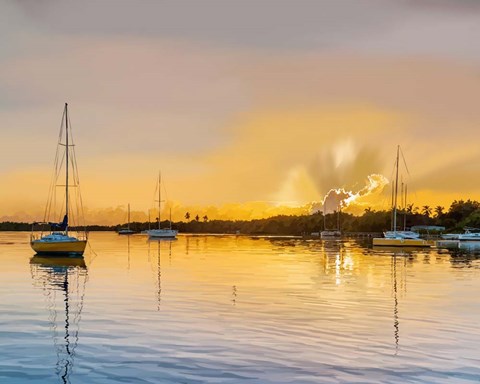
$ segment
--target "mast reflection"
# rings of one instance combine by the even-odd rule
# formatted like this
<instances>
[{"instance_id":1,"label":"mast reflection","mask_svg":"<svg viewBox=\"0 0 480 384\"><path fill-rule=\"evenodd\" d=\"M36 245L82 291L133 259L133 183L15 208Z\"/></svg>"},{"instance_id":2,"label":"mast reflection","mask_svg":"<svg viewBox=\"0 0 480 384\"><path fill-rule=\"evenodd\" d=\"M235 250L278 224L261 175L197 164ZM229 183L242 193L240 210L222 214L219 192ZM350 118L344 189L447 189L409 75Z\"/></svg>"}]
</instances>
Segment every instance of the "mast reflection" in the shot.
<instances>
[{"instance_id":1,"label":"mast reflection","mask_svg":"<svg viewBox=\"0 0 480 384\"><path fill-rule=\"evenodd\" d=\"M150 252L150 243L157 243L157 251L156 272L156 276L157 284L156 289L157 311L160 311L161 299L162 290L161 281L161 243L169 243L169 259L171 264L172 242L177 240L175 239L160 239L162 238L156 239L153 238L148 240L148 259L151 263Z\"/></svg>"},{"instance_id":2,"label":"mast reflection","mask_svg":"<svg viewBox=\"0 0 480 384\"><path fill-rule=\"evenodd\" d=\"M74 363L75 352L79 339L79 325L84 302L85 286L88 279L88 269L82 256L77 258L71 257L65 258L57 257L53 258L37 256L33 256L30 260L31 273L34 286L43 290L43 292L49 313L50 330L52 331L54 345L56 350L57 360L55 371L61 383L70 383L70 377Z\"/></svg>"},{"instance_id":3,"label":"mast reflection","mask_svg":"<svg viewBox=\"0 0 480 384\"><path fill-rule=\"evenodd\" d=\"M394 330L395 350L395 355L398 355L400 336L399 322L398 297L399 293L406 293L406 275L407 259L403 253L400 253L400 256L397 260L397 253L393 253L391 257L391 279L393 302L393 326ZM400 275L400 279L398 278L397 273L397 265L400 264L401 268Z\"/></svg>"}]
</instances>

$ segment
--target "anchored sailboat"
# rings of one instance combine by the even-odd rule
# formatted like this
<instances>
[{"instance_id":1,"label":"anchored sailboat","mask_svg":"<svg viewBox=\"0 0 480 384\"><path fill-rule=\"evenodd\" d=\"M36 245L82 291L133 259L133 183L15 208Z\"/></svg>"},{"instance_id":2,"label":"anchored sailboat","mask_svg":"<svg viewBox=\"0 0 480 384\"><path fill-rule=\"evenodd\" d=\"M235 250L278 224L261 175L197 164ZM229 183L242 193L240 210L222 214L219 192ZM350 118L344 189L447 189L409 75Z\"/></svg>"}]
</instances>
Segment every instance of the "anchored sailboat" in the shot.
<instances>
[{"instance_id":1,"label":"anchored sailboat","mask_svg":"<svg viewBox=\"0 0 480 384\"><path fill-rule=\"evenodd\" d=\"M373 246L383 246L392 247L396 246L403 247L430 247L432 244L423 239L421 239L419 234L416 232L404 230L397 230L397 212L398 190L399 162L400 147L398 144L395 167L396 173L393 191L394 191L393 198L393 203L392 226L391 231L384 231L384 238L373 238Z\"/></svg>"},{"instance_id":2,"label":"anchored sailboat","mask_svg":"<svg viewBox=\"0 0 480 384\"><path fill-rule=\"evenodd\" d=\"M78 197L76 207L77 214L83 211L79 189L79 182L73 140L68 136L71 136L71 123L69 126L68 105L66 102L65 105L55 161L55 165L52 182L44 216L44 222L38 223L33 223L30 243L32 248L37 254L42 255L79 256L83 255L87 242L87 234L85 228L82 232L76 231L76 236L73 236L69 230L69 218L72 218L74 209L71 205L69 191L69 187L75 187ZM65 202L63 214L63 219L60 223L49 221L50 216L55 216L56 187L63 186L65 189ZM63 164L63 159L65 159L65 185L57 185L57 181ZM39 235L38 231L34 231L36 225L48 226L48 230L42 230ZM65 143L62 142L63 130L63 120L65 123ZM70 174L70 168L72 168L72 174Z\"/></svg>"},{"instance_id":3,"label":"anchored sailboat","mask_svg":"<svg viewBox=\"0 0 480 384\"><path fill-rule=\"evenodd\" d=\"M118 234L121 235L128 235L136 233L134 230L130 229L130 204L128 204L128 218L127 227L125 228L121 228L118 230Z\"/></svg>"},{"instance_id":4,"label":"anchored sailboat","mask_svg":"<svg viewBox=\"0 0 480 384\"><path fill-rule=\"evenodd\" d=\"M173 229L172 230L171 211L170 212L169 228L161 228L161 201L162 203L161 196L161 173L159 173L158 184L158 229L150 229L146 231L146 232L150 238L161 238L172 239L176 238L178 231Z\"/></svg>"},{"instance_id":5,"label":"anchored sailboat","mask_svg":"<svg viewBox=\"0 0 480 384\"><path fill-rule=\"evenodd\" d=\"M324 203L323 210L324 226L324 230L320 232L320 237L323 239L334 239L341 238L340 221L341 205L340 203L338 207L339 209L337 212L337 229L327 229L326 222L326 216L325 201Z\"/></svg>"}]
</instances>

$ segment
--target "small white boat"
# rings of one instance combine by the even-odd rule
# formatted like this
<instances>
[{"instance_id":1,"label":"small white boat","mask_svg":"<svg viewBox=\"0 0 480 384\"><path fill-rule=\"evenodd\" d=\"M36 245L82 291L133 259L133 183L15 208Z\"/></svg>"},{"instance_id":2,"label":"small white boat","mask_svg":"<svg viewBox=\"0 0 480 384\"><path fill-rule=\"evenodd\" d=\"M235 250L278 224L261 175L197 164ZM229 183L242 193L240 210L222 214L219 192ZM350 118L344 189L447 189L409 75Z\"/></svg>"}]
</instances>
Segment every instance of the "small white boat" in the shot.
<instances>
[{"instance_id":1,"label":"small white boat","mask_svg":"<svg viewBox=\"0 0 480 384\"><path fill-rule=\"evenodd\" d=\"M416 232L412 231L385 231L384 233L384 237L388 239L394 239L398 238L409 239L418 239L420 238L420 234Z\"/></svg>"},{"instance_id":2,"label":"small white boat","mask_svg":"<svg viewBox=\"0 0 480 384\"><path fill-rule=\"evenodd\" d=\"M165 229L157 229L147 230L146 232L150 238L165 238L172 239L176 238L178 231L176 230L171 229L167 229L163 228Z\"/></svg>"},{"instance_id":3,"label":"small white boat","mask_svg":"<svg viewBox=\"0 0 480 384\"><path fill-rule=\"evenodd\" d=\"M458 240L463 241L480 241L480 229L476 228L472 228L466 227L464 233L458 235Z\"/></svg>"},{"instance_id":4,"label":"small white boat","mask_svg":"<svg viewBox=\"0 0 480 384\"><path fill-rule=\"evenodd\" d=\"M325 203L324 201L323 210L324 230L320 232L320 237L323 239L337 239L341 238L342 234L341 230L340 229L340 221L341 205L339 205L337 213L337 228L335 229L327 229L326 222L326 214Z\"/></svg>"},{"instance_id":5,"label":"small white boat","mask_svg":"<svg viewBox=\"0 0 480 384\"><path fill-rule=\"evenodd\" d=\"M120 235L128 235L136 233L137 232L131 229L130 228L130 204L128 204L128 218L127 227L125 228L121 228L116 232Z\"/></svg>"},{"instance_id":6,"label":"small white boat","mask_svg":"<svg viewBox=\"0 0 480 384\"><path fill-rule=\"evenodd\" d=\"M158 184L158 229L150 229L144 232L151 238L154 239L175 239L179 231L172 229L171 213L170 209L170 218L169 222L170 224L169 228L161 228L161 201L162 203L161 196L161 173L159 173Z\"/></svg>"},{"instance_id":7,"label":"small white boat","mask_svg":"<svg viewBox=\"0 0 480 384\"><path fill-rule=\"evenodd\" d=\"M462 234L445 234L440 237L445 240L449 240L470 241L480 241L480 229L476 228L469 227L465 227L464 229L464 233Z\"/></svg>"},{"instance_id":8,"label":"small white boat","mask_svg":"<svg viewBox=\"0 0 480 384\"><path fill-rule=\"evenodd\" d=\"M325 231L321 231L320 236L323 239L330 239L341 238L341 231L337 230L323 230Z\"/></svg>"},{"instance_id":9,"label":"small white boat","mask_svg":"<svg viewBox=\"0 0 480 384\"><path fill-rule=\"evenodd\" d=\"M445 234L441 235L442 239L447 240L458 240L460 234Z\"/></svg>"}]
</instances>

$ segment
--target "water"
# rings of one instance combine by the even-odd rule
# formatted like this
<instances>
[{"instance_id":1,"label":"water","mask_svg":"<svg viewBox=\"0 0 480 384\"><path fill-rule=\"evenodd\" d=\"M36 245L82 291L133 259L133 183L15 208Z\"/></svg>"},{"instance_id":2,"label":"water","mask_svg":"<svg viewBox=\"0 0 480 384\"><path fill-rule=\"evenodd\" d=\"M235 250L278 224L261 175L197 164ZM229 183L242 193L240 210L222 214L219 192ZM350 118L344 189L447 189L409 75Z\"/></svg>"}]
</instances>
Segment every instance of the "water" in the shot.
<instances>
[{"instance_id":1,"label":"water","mask_svg":"<svg viewBox=\"0 0 480 384\"><path fill-rule=\"evenodd\" d=\"M144 236L119 236L113 233L91 233L90 245L84 260L33 258L26 233L5 233L0 233L0 298L0 383L9 383L410 383L463 383L480 381L480 338L479 323L480 261L474 253L430 250L412 251L374 251L354 241L305 241L297 239L254 239L245 237L197 236L180 236L177 241L148 242Z\"/></svg>"}]
</instances>

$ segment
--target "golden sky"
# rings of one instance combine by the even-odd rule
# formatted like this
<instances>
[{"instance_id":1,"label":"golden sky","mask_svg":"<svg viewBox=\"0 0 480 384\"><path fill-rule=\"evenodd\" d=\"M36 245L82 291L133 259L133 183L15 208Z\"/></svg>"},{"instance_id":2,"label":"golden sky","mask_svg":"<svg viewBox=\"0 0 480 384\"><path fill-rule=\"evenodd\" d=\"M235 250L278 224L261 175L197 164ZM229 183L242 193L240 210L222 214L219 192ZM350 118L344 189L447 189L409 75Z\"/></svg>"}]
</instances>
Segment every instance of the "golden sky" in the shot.
<instances>
[{"instance_id":1,"label":"golden sky","mask_svg":"<svg viewBox=\"0 0 480 384\"><path fill-rule=\"evenodd\" d=\"M187 211L215 218L254 218L280 213L304 213L320 203L330 189L344 188L355 193L365 189L372 174L391 179L396 148L400 143L410 170L403 176L408 185L410 203L448 206L453 199L466 198L480 199L480 107L480 65L480 3L464 0L378 2L374 0L221 2L217 1L141 2L125 1L3 2L0 6L0 136L2 144L0 154L0 220L40 220L44 209L64 102L69 103L79 165L82 193L88 222L113 224L125 220L126 205L131 204L134 219L145 219L152 204L157 174L161 168L168 194L164 217L170 205L176 221ZM388 208L389 185L360 197L350 209L361 212L366 206L382 209Z\"/></svg>"}]
</instances>

